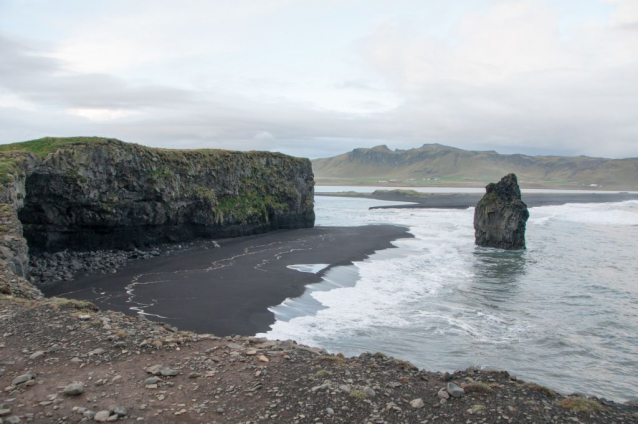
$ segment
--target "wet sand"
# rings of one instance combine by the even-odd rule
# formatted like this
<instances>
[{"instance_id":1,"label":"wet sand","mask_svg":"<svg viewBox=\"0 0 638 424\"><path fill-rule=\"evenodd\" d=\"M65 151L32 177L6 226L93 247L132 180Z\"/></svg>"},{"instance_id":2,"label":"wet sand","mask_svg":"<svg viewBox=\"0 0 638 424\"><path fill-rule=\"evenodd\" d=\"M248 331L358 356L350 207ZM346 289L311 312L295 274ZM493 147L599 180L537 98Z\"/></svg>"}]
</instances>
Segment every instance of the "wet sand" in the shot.
<instances>
[{"instance_id":1,"label":"wet sand","mask_svg":"<svg viewBox=\"0 0 638 424\"><path fill-rule=\"evenodd\" d=\"M47 296L61 296L90 301L102 309L116 310L132 315L142 312L150 319L169 323L183 330L211 333L219 336L232 335L251 335L268 330L275 317L267 308L281 304L285 299L301 296L306 285L319 282L321 274L305 273L287 268L288 265L315 264L343 265L362 260L375 251L393 247L391 243L395 239L412 237L404 227L385 225L356 227L317 227L308 229L276 231L260 235L219 241L220 248L211 248L205 243L186 252L133 262L122 268L115 274L87 276L44 289Z\"/></svg>"}]
</instances>

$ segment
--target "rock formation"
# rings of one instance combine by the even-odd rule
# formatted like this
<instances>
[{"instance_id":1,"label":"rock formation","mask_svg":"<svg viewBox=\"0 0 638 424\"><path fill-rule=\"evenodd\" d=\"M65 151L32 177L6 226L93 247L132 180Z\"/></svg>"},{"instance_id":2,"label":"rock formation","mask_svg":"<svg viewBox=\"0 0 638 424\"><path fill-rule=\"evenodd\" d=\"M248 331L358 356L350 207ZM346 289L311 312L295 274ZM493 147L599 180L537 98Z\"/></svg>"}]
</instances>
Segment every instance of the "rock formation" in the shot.
<instances>
[{"instance_id":1,"label":"rock formation","mask_svg":"<svg viewBox=\"0 0 638 424\"><path fill-rule=\"evenodd\" d=\"M314 181L310 161L270 152L242 152L218 150L174 150L149 148L116 140L92 137L62 139L48 138L0 147L0 259L18 275L27 275L27 248L52 252L64 249L87 250L136 247L159 242L182 241L200 237L228 237L248 235L281 228L313 227L315 218L313 209Z\"/></svg>"},{"instance_id":2,"label":"rock formation","mask_svg":"<svg viewBox=\"0 0 638 424\"><path fill-rule=\"evenodd\" d=\"M478 246L499 248L508 250L525 249L525 229L529 214L526 204L521 199L521 194L515 174L508 174L497 183L489 183L486 188L486 193L476 206L474 216L475 242Z\"/></svg>"}]
</instances>

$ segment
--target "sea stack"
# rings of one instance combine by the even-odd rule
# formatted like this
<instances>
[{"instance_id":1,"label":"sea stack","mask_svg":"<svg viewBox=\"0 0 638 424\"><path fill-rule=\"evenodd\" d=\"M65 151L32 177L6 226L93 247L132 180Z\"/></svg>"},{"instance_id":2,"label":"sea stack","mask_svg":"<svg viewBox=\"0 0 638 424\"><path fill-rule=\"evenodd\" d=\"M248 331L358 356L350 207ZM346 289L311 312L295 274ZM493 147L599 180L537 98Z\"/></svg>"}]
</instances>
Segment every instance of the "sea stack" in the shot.
<instances>
[{"instance_id":1,"label":"sea stack","mask_svg":"<svg viewBox=\"0 0 638 424\"><path fill-rule=\"evenodd\" d=\"M490 247L510 250L525 249L525 235L526 223L529 217L527 206L521 199L521 194L516 175L512 173L505 176L497 183L491 183L486 186L486 193L476 206L474 218L475 238L475 244L484 247Z\"/></svg>"}]
</instances>

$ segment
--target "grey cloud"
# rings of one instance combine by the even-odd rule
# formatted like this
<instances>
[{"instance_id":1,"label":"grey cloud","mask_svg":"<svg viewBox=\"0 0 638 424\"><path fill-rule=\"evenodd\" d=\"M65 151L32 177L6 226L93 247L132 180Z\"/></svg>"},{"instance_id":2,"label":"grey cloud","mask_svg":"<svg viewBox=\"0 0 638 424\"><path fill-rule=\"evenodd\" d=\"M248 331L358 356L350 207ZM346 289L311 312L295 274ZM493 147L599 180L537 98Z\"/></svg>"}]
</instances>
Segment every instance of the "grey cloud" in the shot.
<instances>
[{"instance_id":1,"label":"grey cloud","mask_svg":"<svg viewBox=\"0 0 638 424\"><path fill-rule=\"evenodd\" d=\"M63 62L44 56L36 49L26 43L0 36L0 88L20 96L30 101L69 108L105 108L134 109L150 106L154 107L171 106L193 100L194 94L185 90L157 85L132 85L119 78L105 74L81 74L65 71Z\"/></svg>"},{"instance_id":2,"label":"grey cloud","mask_svg":"<svg viewBox=\"0 0 638 424\"><path fill-rule=\"evenodd\" d=\"M0 142L13 142L45 136L98 135L115 137L128 141L169 148L205 147L244 150L277 150L298 156L321 157L339 154L357 147L387 144L392 148L410 148L426 143L437 142L474 150L496 150L500 152L582 154L612 156L638 156L636 141L638 116L638 66L636 62L603 71L567 69L525 74L488 84L454 81L434 81L405 93L407 100L397 108L386 112L361 115L318 110L312 105L281 100L271 103L262 103L235 95L224 95L214 92L194 92L158 85L133 85L122 79L106 74L79 74L66 71L62 62L45 56L35 46L0 36L0 90L34 102L38 107L33 111L0 107ZM94 122L64 113L67 108L109 108L138 111L133 117L101 122ZM374 86L364 80L347 80L334 87L352 90L374 90ZM268 132L274 137L254 137Z\"/></svg>"}]
</instances>

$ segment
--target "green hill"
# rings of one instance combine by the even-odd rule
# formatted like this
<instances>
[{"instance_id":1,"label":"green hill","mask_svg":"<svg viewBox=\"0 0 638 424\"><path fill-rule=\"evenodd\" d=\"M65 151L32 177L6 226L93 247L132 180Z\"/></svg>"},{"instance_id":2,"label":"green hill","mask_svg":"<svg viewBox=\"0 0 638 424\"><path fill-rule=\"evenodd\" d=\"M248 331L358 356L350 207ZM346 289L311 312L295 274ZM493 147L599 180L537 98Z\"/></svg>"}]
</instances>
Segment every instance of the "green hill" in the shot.
<instances>
[{"instance_id":1,"label":"green hill","mask_svg":"<svg viewBox=\"0 0 638 424\"><path fill-rule=\"evenodd\" d=\"M317 183L328 184L408 185L413 186L444 185L482 186L489 182L498 181L502 176L511 172L516 173L523 187L578 188L594 188L628 190L638 189L638 158L620 159L595 158L584 156L572 157L550 156L531 156L519 154L505 155L490 151L468 151L438 144L426 144L419 148L407 150L391 150L385 146L377 146L369 149L361 148L335 157L312 160L313 169Z\"/></svg>"}]
</instances>

